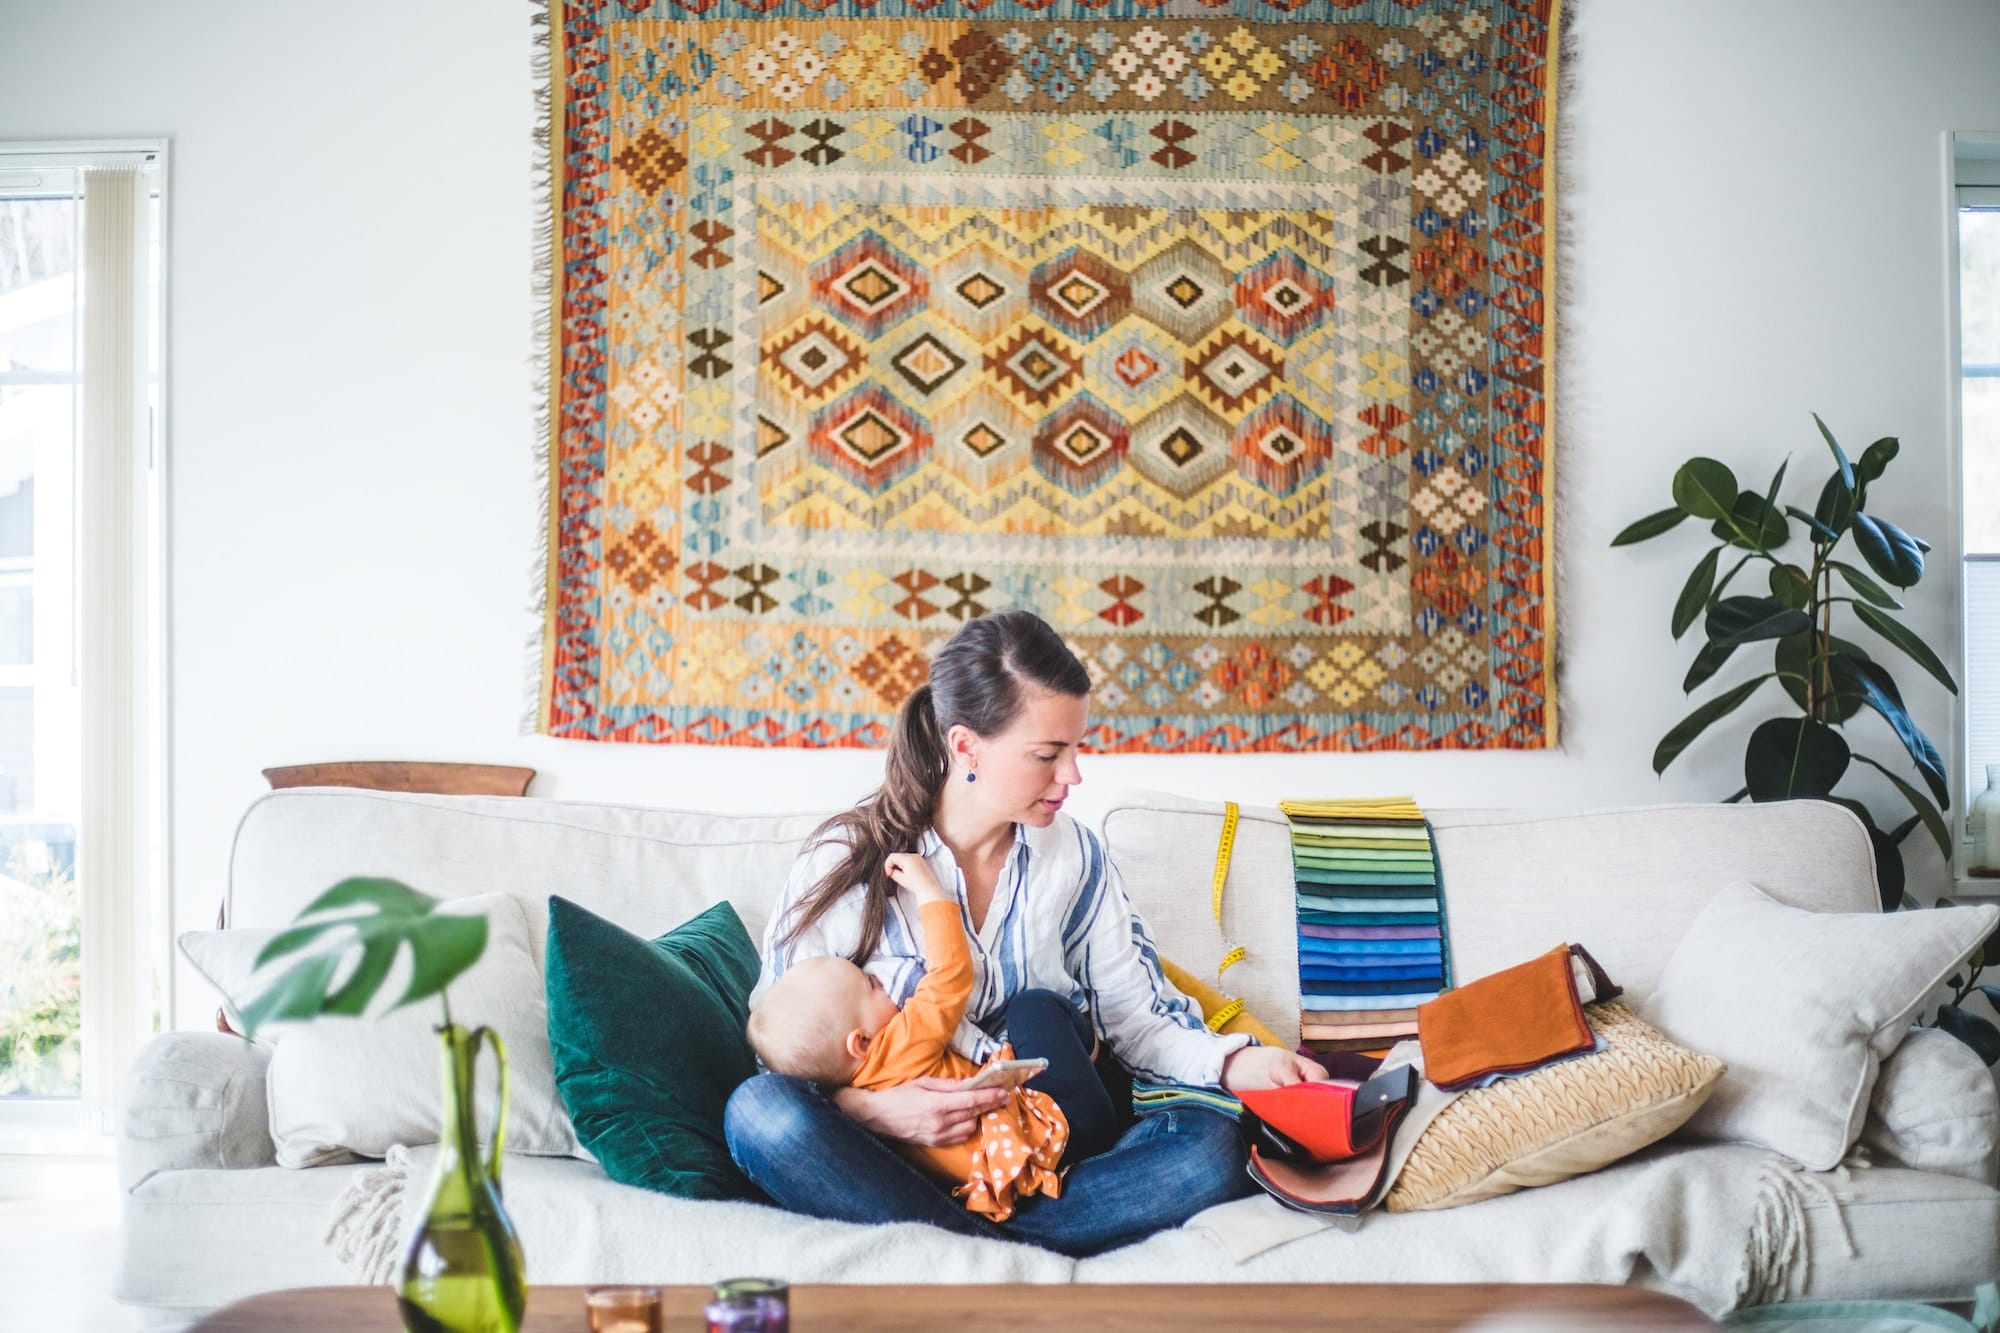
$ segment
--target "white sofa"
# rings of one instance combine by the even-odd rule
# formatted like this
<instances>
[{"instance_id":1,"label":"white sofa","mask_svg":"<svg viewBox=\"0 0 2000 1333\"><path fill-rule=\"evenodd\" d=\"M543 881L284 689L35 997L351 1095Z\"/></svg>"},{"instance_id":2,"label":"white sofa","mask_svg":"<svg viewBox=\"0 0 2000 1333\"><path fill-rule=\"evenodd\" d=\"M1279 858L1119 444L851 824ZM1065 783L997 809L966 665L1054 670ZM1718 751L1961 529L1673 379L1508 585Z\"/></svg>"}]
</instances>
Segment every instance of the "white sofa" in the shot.
<instances>
[{"instance_id":1,"label":"white sofa","mask_svg":"<svg viewBox=\"0 0 2000 1333\"><path fill-rule=\"evenodd\" d=\"M965 1239L914 1224L884 1231L809 1220L751 1204L687 1202L616 1185L582 1159L510 1157L503 1184L534 1282L701 1281L750 1272L804 1281L1627 1281L1676 1292L1717 1313L1738 1299L1746 1257L1702 1251L1748 1245L1719 1224L1693 1181L1755 1179L1768 1155L1747 1146L1666 1142L1625 1165L1564 1183L1439 1213L1372 1214L1358 1231L1326 1230L1284 1241L1299 1220L1261 1199L1278 1231L1257 1245L1195 1225L1083 1262L1011 1243ZM232 927L276 927L336 879L360 873L394 876L442 898L508 891L526 904L539 962L547 895L557 892L643 935L658 935L713 902L730 899L756 937L798 845L820 816L732 816L525 799L447 798L318 788L270 793L249 808L237 833L226 894ZM1569 940L1585 943L1639 1006L1707 896L1731 880L1748 878L1785 903L1820 911L1874 911L1877 896L1867 839L1853 816L1833 805L1805 803L1563 812L1434 811L1459 982L1477 978ZM325 1242L334 1201L368 1163L287 1170L274 1165L262 1078L269 1053L221 1033L185 1031L154 1038L129 1076L120 1132L124 1211L118 1297L166 1324L265 1289L354 1281ZM1993 1183L1880 1164L1837 1174L1757 1208L1789 1210L1801 1251L1784 1262L1795 1295L1956 1299L2000 1270L2000 1195ZM1222 936L1210 914L1210 881L1222 804L1140 792L1118 799L1101 826L1113 860L1166 955L1202 974L1220 957ZM1251 806L1243 814L1224 910L1226 935L1249 950L1227 980L1267 1022L1296 1033L1296 955L1288 844L1280 812Z\"/></svg>"}]
</instances>

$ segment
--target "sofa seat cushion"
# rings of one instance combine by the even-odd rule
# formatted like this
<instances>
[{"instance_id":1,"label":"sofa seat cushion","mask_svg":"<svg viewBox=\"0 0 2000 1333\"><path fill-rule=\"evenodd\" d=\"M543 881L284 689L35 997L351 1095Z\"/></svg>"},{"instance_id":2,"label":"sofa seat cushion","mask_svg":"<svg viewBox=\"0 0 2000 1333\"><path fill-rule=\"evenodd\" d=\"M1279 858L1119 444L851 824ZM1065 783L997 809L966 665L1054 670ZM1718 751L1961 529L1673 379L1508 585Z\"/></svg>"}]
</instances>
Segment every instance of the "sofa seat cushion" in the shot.
<instances>
[{"instance_id":1,"label":"sofa seat cushion","mask_svg":"<svg viewBox=\"0 0 2000 1333\"><path fill-rule=\"evenodd\" d=\"M324 1239L337 1197L369 1163L296 1170L275 1166L241 1169L187 1169L156 1172L125 1192L115 1293L119 1301L189 1316L259 1292L291 1287L337 1285L352 1281Z\"/></svg>"},{"instance_id":2,"label":"sofa seat cushion","mask_svg":"<svg viewBox=\"0 0 2000 1333\"><path fill-rule=\"evenodd\" d=\"M704 1285L729 1275L776 1276L795 1282L910 1283L1062 1283L1071 1279L1073 1260L1034 1247L961 1237L919 1224L871 1227L813 1220L758 1204L684 1200L614 1183L596 1165L582 1160L508 1155L502 1173L505 1203L521 1238L530 1283L638 1282ZM265 1290L356 1282L324 1239L339 1196L371 1163L298 1170L279 1168L169 1171L154 1175L127 1194L116 1295L123 1302L159 1309L201 1310ZM435 1148L412 1149L411 1183L419 1195L429 1180Z\"/></svg>"},{"instance_id":3,"label":"sofa seat cushion","mask_svg":"<svg viewBox=\"0 0 2000 1333\"><path fill-rule=\"evenodd\" d=\"M1124 1249L1079 1262L1076 1282L1211 1280L1254 1282L1592 1282L1637 1285L1678 1295L1714 1315L1729 1309L1736 1297L1730 1277L1741 1257L1703 1245L1718 1234L1702 1225L1715 1200L1692 1191L1680 1197L1687 1207L1669 1213L1648 1209L1645 1202L1666 1197L1651 1169L1698 1156L1721 1153L1734 1161L1703 1163L1756 1178L1767 1152L1742 1145L1691 1145L1668 1142L1599 1172L1449 1210L1369 1215L1356 1232L1327 1226L1232 1265L1203 1219ZM1804 1208L1808 1246L1795 1298L1964 1299L1978 1276L2000 1271L2000 1191L1958 1178L1896 1168L1870 1168L1822 1178L1848 1196L1838 1212L1830 1200L1809 1198ZM1843 1216L1855 1246L1850 1258L1842 1231Z\"/></svg>"},{"instance_id":4,"label":"sofa seat cushion","mask_svg":"<svg viewBox=\"0 0 2000 1333\"><path fill-rule=\"evenodd\" d=\"M755 1204L682 1200L614 1184L593 1164L573 1159L509 1157L503 1169L507 1204L521 1234L531 1282L634 1281L703 1284L728 1274L780 1276L794 1282L1142 1282L1627 1281L1684 1296L1714 1313L1726 1308L1730 1293L1688 1285L1697 1257L1684 1251L1689 1234L1636 1215L1629 1199L1636 1173L1684 1154L1728 1154L1753 1175L1765 1153L1749 1147L1667 1144L1596 1174L1451 1210L1371 1215L1356 1233L1332 1227L1233 1264L1205 1228L1187 1226L1081 1264L1033 1247L957 1237L924 1226L867 1227L816 1221ZM279 1168L168 1171L153 1176L128 1193L117 1295L122 1301L162 1309L203 1310L262 1290L353 1282L323 1240L337 1197L368 1165L343 1165L294 1172ZM1851 1170L1840 1212L1823 1200L1805 1206L1810 1270L1797 1297L1962 1300L1973 1276L2000 1271L2000 1190L1958 1178L1897 1168ZM412 1180L427 1181L434 1149L414 1150ZM1843 1217L1855 1245L1850 1258L1840 1229Z\"/></svg>"}]
</instances>

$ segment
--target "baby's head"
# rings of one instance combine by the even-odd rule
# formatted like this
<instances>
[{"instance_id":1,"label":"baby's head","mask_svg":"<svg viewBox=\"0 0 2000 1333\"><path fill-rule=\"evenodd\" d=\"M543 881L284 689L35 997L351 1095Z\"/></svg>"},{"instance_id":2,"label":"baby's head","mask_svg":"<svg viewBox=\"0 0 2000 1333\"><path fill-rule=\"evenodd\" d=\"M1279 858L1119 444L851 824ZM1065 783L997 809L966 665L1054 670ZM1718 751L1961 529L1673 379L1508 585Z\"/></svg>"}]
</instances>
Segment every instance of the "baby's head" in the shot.
<instances>
[{"instance_id":1,"label":"baby's head","mask_svg":"<svg viewBox=\"0 0 2000 1333\"><path fill-rule=\"evenodd\" d=\"M747 1036L766 1069L824 1084L846 1086L860 1067L877 1033L899 1012L880 981L842 957L816 957L799 962L784 972L762 997L750 1016Z\"/></svg>"}]
</instances>

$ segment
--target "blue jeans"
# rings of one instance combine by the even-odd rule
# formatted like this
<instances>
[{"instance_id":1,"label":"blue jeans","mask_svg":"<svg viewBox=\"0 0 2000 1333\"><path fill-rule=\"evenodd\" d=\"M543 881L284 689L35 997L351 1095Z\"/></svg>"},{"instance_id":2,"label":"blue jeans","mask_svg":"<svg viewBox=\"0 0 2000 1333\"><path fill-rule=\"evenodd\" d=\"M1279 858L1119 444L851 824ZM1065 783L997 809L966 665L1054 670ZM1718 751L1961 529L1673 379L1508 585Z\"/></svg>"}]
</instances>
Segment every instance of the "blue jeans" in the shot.
<instances>
[{"instance_id":1,"label":"blue jeans","mask_svg":"<svg viewBox=\"0 0 2000 1333\"><path fill-rule=\"evenodd\" d=\"M1029 988L1016 995L1006 1008L1006 1033L1016 1058L1042 1058L1050 1061L1046 1070L1026 1083L1028 1088L1046 1093L1064 1114L1070 1134L1060 1164L1070 1166L1109 1150L1118 1138L1129 1113L1121 1117L1119 1103L1130 1108L1129 1080L1118 1078L1121 1090L1116 1100L1099 1065L1092 1062L1093 1029L1083 1012L1050 990ZM1101 1056L1104 1072L1118 1069L1108 1056Z\"/></svg>"},{"instance_id":2,"label":"blue jeans","mask_svg":"<svg viewBox=\"0 0 2000 1333\"><path fill-rule=\"evenodd\" d=\"M1180 1223L1210 1206L1249 1195L1257 1188L1246 1172L1246 1156L1233 1121L1221 1114L1200 1109L1156 1111L1123 1133L1109 1151L1080 1162L1068 1172L1060 1199L1036 1196L1020 1201L1010 1221L997 1225L970 1213L937 1184L846 1114L816 1084L767 1072L742 1083L728 1099L724 1130L732 1156L745 1175L779 1207L812 1216L859 1223L926 1222L960 1234L1015 1240L1081 1258L1118 1248Z\"/></svg>"}]
</instances>

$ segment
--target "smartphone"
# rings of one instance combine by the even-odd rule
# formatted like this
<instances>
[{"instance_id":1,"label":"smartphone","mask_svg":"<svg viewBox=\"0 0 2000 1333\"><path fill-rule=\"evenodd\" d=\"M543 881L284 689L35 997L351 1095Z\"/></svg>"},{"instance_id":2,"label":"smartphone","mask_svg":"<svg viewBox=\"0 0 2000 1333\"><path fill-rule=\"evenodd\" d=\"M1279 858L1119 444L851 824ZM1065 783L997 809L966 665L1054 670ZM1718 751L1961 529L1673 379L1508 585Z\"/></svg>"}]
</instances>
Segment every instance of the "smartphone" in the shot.
<instances>
[{"instance_id":1,"label":"smartphone","mask_svg":"<svg viewBox=\"0 0 2000 1333\"><path fill-rule=\"evenodd\" d=\"M997 1060L960 1083L959 1088L965 1091L999 1088L1011 1089L1020 1087L1046 1069L1049 1063L1047 1058Z\"/></svg>"}]
</instances>

